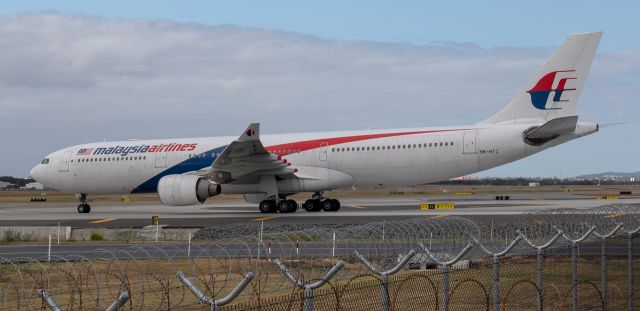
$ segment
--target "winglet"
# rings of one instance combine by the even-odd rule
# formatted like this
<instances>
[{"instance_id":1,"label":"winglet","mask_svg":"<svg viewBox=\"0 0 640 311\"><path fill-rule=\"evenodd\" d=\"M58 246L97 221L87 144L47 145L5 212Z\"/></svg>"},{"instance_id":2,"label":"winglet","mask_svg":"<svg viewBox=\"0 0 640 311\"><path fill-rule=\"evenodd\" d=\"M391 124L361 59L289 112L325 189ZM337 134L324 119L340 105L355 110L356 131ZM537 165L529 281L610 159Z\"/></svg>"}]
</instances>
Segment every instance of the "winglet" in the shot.
<instances>
[{"instance_id":1,"label":"winglet","mask_svg":"<svg viewBox=\"0 0 640 311\"><path fill-rule=\"evenodd\" d=\"M260 123L251 123L246 129L240 136L237 141L250 141L259 140L259 135Z\"/></svg>"}]
</instances>

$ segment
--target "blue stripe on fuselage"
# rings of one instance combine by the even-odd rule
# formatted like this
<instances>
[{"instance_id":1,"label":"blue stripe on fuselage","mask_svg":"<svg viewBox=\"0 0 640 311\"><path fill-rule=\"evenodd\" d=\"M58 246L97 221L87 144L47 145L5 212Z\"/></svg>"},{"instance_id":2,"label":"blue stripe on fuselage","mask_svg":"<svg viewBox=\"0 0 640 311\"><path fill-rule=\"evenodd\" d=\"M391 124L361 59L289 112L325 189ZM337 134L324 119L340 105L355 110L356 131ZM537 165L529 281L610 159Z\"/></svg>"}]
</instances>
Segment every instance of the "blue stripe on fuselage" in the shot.
<instances>
[{"instance_id":1,"label":"blue stripe on fuselage","mask_svg":"<svg viewBox=\"0 0 640 311\"><path fill-rule=\"evenodd\" d=\"M171 167L154 176L140 185L133 189L131 193L153 193L157 192L157 186L160 179L165 176L175 174L183 174L187 172L194 171L210 166L216 158L216 155L222 152L226 147L226 145L206 151L204 157L196 157L190 158Z\"/></svg>"}]
</instances>

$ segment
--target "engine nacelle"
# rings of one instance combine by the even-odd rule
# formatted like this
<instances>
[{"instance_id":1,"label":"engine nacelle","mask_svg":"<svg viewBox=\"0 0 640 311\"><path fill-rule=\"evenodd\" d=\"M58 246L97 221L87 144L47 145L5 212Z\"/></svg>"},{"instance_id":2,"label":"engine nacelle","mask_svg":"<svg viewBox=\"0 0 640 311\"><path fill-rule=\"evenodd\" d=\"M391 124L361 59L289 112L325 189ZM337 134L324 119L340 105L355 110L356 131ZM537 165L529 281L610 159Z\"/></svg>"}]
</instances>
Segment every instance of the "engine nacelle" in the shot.
<instances>
[{"instance_id":1,"label":"engine nacelle","mask_svg":"<svg viewBox=\"0 0 640 311\"><path fill-rule=\"evenodd\" d=\"M213 183L208 180L196 175L168 175L160 178L158 185L158 193L161 201L164 205L175 206L193 205L204 202L208 198L220 194L221 190L220 185Z\"/></svg>"}]
</instances>

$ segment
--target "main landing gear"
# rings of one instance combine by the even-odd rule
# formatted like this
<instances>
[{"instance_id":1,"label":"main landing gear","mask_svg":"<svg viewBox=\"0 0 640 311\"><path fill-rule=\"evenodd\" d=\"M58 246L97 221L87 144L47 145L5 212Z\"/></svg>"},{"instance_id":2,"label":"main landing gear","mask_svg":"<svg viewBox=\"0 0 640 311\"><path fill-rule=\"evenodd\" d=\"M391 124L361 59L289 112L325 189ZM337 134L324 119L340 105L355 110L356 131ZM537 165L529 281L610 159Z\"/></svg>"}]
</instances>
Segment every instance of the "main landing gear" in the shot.
<instances>
[{"instance_id":1,"label":"main landing gear","mask_svg":"<svg viewBox=\"0 0 640 311\"><path fill-rule=\"evenodd\" d=\"M324 198L321 193L315 193L312 197L303 204L303 208L308 212L317 212L321 210L328 212L334 212L339 210L341 205L339 201L335 199ZM263 213L273 213L277 212L284 213L292 213L296 212L298 208L298 204L295 200L289 199L283 199L277 202L274 200L263 200L259 205L259 210Z\"/></svg>"},{"instance_id":2,"label":"main landing gear","mask_svg":"<svg viewBox=\"0 0 640 311\"><path fill-rule=\"evenodd\" d=\"M339 201L335 199L327 199L321 200L323 199L314 198L316 199L310 199L306 201L304 205L304 209L308 212L317 212L321 210L328 212L334 212L339 210L341 206Z\"/></svg>"},{"instance_id":3,"label":"main landing gear","mask_svg":"<svg viewBox=\"0 0 640 311\"><path fill-rule=\"evenodd\" d=\"M262 213L273 213L277 212L284 213L292 213L296 212L298 208L298 204L295 200L289 199L283 199L278 202L274 200L264 200L259 204L259 208Z\"/></svg>"},{"instance_id":4,"label":"main landing gear","mask_svg":"<svg viewBox=\"0 0 640 311\"><path fill-rule=\"evenodd\" d=\"M91 209L90 205L86 203L88 202L87 195L85 194L80 194L79 198L81 203L81 204L78 205L77 209L78 213L90 213Z\"/></svg>"}]
</instances>

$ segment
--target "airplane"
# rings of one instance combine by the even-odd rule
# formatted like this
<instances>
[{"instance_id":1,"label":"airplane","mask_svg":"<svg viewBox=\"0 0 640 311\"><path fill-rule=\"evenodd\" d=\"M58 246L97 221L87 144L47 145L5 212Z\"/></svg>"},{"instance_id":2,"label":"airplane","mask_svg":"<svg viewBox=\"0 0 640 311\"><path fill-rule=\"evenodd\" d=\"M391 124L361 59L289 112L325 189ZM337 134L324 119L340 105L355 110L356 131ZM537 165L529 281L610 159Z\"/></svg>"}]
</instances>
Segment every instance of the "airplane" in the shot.
<instances>
[{"instance_id":1,"label":"airplane","mask_svg":"<svg viewBox=\"0 0 640 311\"><path fill-rule=\"evenodd\" d=\"M90 213L88 195L107 194L157 193L163 205L180 206L201 204L211 197L222 194L242 194L247 202L257 204L261 213L295 213L299 206L290 196L297 193L312 193L302 206L307 212L338 211L341 205L337 199L324 196L326 191L351 187L389 187L410 186L436 182L470 174L515 161L555 146L598 131L598 123L578 122L577 104L603 32L571 34L565 41L500 112L476 124L464 126L261 135L259 123L251 123L239 137L219 137L103 142L78 145L62 149L49 154L31 170L31 177L48 187L77 194L80 203L77 207L78 213Z\"/></svg>"}]
</instances>

